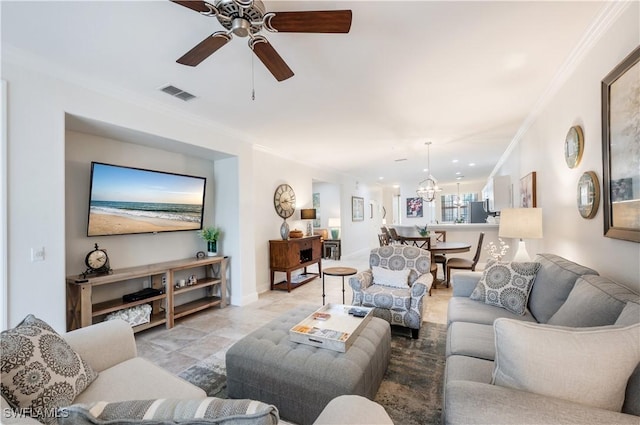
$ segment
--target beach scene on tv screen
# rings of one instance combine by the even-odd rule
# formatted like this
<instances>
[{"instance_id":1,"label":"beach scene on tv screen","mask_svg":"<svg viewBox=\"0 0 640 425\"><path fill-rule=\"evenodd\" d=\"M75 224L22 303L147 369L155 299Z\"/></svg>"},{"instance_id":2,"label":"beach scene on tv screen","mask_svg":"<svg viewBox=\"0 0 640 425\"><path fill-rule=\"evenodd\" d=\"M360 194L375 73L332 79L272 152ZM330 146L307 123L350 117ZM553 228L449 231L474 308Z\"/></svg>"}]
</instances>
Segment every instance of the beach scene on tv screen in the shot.
<instances>
[{"instance_id":1,"label":"beach scene on tv screen","mask_svg":"<svg viewBox=\"0 0 640 425\"><path fill-rule=\"evenodd\" d=\"M87 236L94 236L191 230L196 230L201 228L205 182L204 178L180 175L95 163L94 162L92 176Z\"/></svg>"}]
</instances>

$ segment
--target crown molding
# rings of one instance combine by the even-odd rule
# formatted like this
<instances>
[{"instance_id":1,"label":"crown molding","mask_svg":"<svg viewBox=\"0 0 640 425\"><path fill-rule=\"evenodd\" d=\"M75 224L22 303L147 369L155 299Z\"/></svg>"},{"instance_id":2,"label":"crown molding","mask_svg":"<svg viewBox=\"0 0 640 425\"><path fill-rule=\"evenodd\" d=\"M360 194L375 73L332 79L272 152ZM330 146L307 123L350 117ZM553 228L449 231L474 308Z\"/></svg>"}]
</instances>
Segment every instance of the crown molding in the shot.
<instances>
[{"instance_id":1,"label":"crown molding","mask_svg":"<svg viewBox=\"0 0 640 425\"><path fill-rule=\"evenodd\" d=\"M220 135L238 141L250 144L256 143L256 141L244 134L224 126L208 118L185 112L181 108L168 105L151 99L145 96L99 79L90 77L85 74L70 70L13 46L4 46L2 50L2 62L24 68L39 74L45 75L70 85L78 87L146 110L155 112L185 121L193 125L203 127ZM70 113L74 111L65 111Z\"/></svg>"},{"instance_id":2,"label":"crown molding","mask_svg":"<svg viewBox=\"0 0 640 425\"><path fill-rule=\"evenodd\" d=\"M543 110L566 82L575 72L579 64L624 12L633 2L629 1L615 1L605 4L598 15L593 21L580 40L556 73L547 87L538 99L507 147L490 174L487 181L494 177L523 138L533 124L539 117Z\"/></svg>"}]
</instances>

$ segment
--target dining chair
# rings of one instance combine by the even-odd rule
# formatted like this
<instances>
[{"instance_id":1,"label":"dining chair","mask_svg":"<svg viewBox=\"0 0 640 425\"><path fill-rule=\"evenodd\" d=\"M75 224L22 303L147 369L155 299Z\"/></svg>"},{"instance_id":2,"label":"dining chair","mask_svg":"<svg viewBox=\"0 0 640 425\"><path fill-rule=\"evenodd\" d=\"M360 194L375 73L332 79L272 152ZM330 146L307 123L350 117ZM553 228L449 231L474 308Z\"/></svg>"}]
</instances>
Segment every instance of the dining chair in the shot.
<instances>
[{"instance_id":1,"label":"dining chair","mask_svg":"<svg viewBox=\"0 0 640 425\"><path fill-rule=\"evenodd\" d=\"M481 252L482 244L484 237L484 232L481 232L479 236L477 248L474 256L472 260L464 258L449 258L446 262L446 287L449 287L450 282L451 270L454 269L459 269L475 271L476 266L479 260Z\"/></svg>"},{"instance_id":2,"label":"dining chair","mask_svg":"<svg viewBox=\"0 0 640 425\"><path fill-rule=\"evenodd\" d=\"M388 229L390 234L391 240L390 238L390 243L396 243L400 244L402 242L400 237L397 233L396 229L391 227L389 228Z\"/></svg>"},{"instance_id":3,"label":"dining chair","mask_svg":"<svg viewBox=\"0 0 640 425\"><path fill-rule=\"evenodd\" d=\"M383 226L380 228L383 235L384 234L386 237L388 242L392 241L391 240L391 236L389 231L387 227L385 226Z\"/></svg>"},{"instance_id":4,"label":"dining chair","mask_svg":"<svg viewBox=\"0 0 640 425\"><path fill-rule=\"evenodd\" d=\"M443 279L446 280L446 263L447 259L446 254L443 253L439 254L435 254L433 259L437 268L437 264L441 264L443 272ZM434 235L436 242L446 242L446 231L440 230L434 230Z\"/></svg>"},{"instance_id":5,"label":"dining chair","mask_svg":"<svg viewBox=\"0 0 640 425\"><path fill-rule=\"evenodd\" d=\"M379 234L378 235L379 243L381 247L389 245L389 241L387 235L383 233Z\"/></svg>"}]
</instances>

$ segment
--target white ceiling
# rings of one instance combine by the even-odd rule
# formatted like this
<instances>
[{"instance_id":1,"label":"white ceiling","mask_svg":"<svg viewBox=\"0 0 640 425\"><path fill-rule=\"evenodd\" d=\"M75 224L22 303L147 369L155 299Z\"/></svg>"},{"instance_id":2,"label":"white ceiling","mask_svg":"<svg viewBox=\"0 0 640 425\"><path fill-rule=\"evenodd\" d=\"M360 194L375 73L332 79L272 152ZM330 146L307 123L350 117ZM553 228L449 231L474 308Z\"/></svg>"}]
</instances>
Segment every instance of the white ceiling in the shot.
<instances>
[{"instance_id":1,"label":"white ceiling","mask_svg":"<svg viewBox=\"0 0 640 425\"><path fill-rule=\"evenodd\" d=\"M352 9L353 21L350 34L323 34L263 33L296 74L285 82L277 82L256 57L254 61L245 39L236 38L194 69L175 63L177 59L212 32L222 30L217 21L168 1L52 2L2 2L2 50L33 57L70 79L89 81L101 87L117 87L119 93L128 93L214 122L227 131L275 153L354 176L364 182L394 183L423 180L427 159L426 141L431 141L431 172L444 185L455 185L456 171L464 174L464 181L484 181L559 73L565 63L603 10L604 2L547 1L535 2L513 1L285 1L265 3L268 11ZM157 90L169 83L198 96L187 104ZM250 97L255 84L255 101Z\"/></svg>"}]
</instances>

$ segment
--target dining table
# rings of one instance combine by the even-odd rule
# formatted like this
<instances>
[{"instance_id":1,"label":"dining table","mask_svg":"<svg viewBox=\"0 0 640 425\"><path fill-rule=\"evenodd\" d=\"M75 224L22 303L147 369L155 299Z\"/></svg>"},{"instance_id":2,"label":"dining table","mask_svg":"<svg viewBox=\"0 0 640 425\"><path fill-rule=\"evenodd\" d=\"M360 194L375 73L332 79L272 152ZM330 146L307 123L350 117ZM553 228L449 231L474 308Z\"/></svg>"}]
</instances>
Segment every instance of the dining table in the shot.
<instances>
[{"instance_id":1,"label":"dining table","mask_svg":"<svg viewBox=\"0 0 640 425\"><path fill-rule=\"evenodd\" d=\"M439 241L432 245L432 238L429 236L400 236L400 242L405 245L412 245L422 249L430 250L432 262L433 261L435 254L446 254L467 252L471 250L471 244L466 242L445 242ZM444 281L434 278L434 288L437 288L437 283L441 283Z\"/></svg>"}]
</instances>

